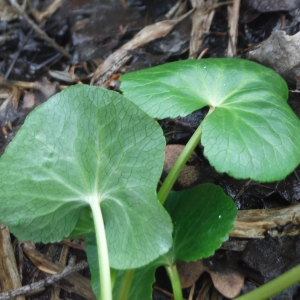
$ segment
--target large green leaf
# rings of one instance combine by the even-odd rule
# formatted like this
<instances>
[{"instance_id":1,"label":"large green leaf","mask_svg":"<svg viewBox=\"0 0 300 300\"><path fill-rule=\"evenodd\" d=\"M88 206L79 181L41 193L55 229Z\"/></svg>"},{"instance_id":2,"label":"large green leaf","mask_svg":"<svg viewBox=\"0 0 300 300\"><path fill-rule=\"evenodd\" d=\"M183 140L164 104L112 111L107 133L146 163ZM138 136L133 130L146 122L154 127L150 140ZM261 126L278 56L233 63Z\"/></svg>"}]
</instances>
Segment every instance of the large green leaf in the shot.
<instances>
[{"instance_id":1,"label":"large green leaf","mask_svg":"<svg viewBox=\"0 0 300 300\"><path fill-rule=\"evenodd\" d=\"M204 147L204 153L218 172L225 172L237 178L249 178L260 181L273 181L285 178L300 163L300 121L287 104L288 90L285 81L271 69L250 61L239 59L202 59L181 61L127 74L121 77L121 88L125 96L133 101L148 114L156 118L184 116L205 106L210 106L212 112L204 121L201 141Z\"/></svg>"},{"instance_id":2,"label":"large green leaf","mask_svg":"<svg viewBox=\"0 0 300 300\"><path fill-rule=\"evenodd\" d=\"M20 239L47 242L58 241L72 233L79 216L83 209L88 217L87 207L96 201L101 205L105 226L111 266L119 269L137 267L145 264L167 251L171 245L172 224L168 215L157 199L156 188L163 167L165 141L161 130L157 123L134 104L117 93L98 88L82 85L78 85L69 88L55 96L31 113L13 141L0 160L0 221L9 226L12 232Z\"/></svg>"},{"instance_id":3,"label":"large green leaf","mask_svg":"<svg viewBox=\"0 0 300 300\"><path fill-rule=\"evenodd\" d=\"M218 186L209 183L200 185L195 188L178 192L171 192L165 203L165 207L170 214L174 225L173 240L173 245L168 254L162 255L166 258L166 263L170 262L174 264L177 260L190 261L195 261L213 255L215 250L219 248L222 242L228 239L228 233L232 230L237 212L236 206L231 198L225 194L223 190Z\"/></svg>"}]
</instances>

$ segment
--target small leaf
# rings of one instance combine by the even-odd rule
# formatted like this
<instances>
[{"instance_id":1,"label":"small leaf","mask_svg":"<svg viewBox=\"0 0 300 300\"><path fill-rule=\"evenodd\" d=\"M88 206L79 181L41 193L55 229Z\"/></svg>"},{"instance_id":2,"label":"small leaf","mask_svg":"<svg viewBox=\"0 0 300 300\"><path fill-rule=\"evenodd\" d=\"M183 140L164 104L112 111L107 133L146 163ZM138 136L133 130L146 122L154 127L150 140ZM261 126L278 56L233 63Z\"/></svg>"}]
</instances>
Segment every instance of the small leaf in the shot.
<instances>
[{"instance_id":1,"label":"small leaf","mask_svg":"<svg viewBox=\"0 0 300 300\"><path fill-rule=\"evenodd\" d=\"M171 192L165 203L165 207L170 214L174 224L173 241L173 246L165 257L170 257L165 261L170 261L173 265L177 260L190 261L194 261L214 255L215 250L219 248L222 242L228 239L228 233L232 230L237 212L236 206L231 198L225 194L221 187L211 184L203 184L195 188L178 192Z\"/></svg>"},{"instance_id":2,"label":"small leaf","mask_svg":"<svg viewBox=\"0 0 300 300\"><path fill-rule=\"evenodd\" d=\"M163 264L160 257L145 266L139 268L134 271L134 277L131 284L130 289L128 300L152 300L152 286L155 281L155 272L157 268ZM90 270L91 274L91 283L93 291L97 299L98 299L100 295L100 291L98 261L96 240L94 236L89 236L86 240L86 252ZM113 292L113 299L118 299L119 292L121 280L123 275L125 271L119 269L116 281L114 285Z\"/></svg>"},{"instance_id":3,"label":"small leaf","mask_svg":"<svg viewBox=\"0 0 300 300\"><path fill-rule=\"evenodd\" d=\"M140 268L136 269L134 275L130 289L128 300L152 300L153 286L155 282L155 273L157 268L161 265L159 261L155 260L147 265ZM122 276L118 277L113 291L114 295L113 299L118 299L117 296L119 293L120 284Z\"/></svg>"},{"instance_id":4,"label":"small leaf","mask_svg":"<svg viewBox=\"0 0 300 300\"><path fill-rule=\"evenodd\" d=\"M168 215L157 199L156 188L163 166L165 142L162 131L157 123L134 104L117 93L94 87L78 85L71 87L56 95L29 115L21 129L0 160L0 190L1 194L0 218L20 240L27 240L47 242L53 242L61 240L72 232L82 211L89 208L90 201L98 201L103 214L111 266L119 269L139 267L151 261L168 250L171 245L172 224Z\"/></svg>"},{"instance_id":5,"label":"small leaf","mask_svg":"<svg viewBox=\"0 0 300 300\"><path fill-rule=\"evenodd\" d=\"M240 59L200 59L175 62L124 75L119 79L122 81L121 88L125 96L133 101L148 114L156 118L184 116L205 106L210 106L212 113L204 119L201 143L204 147L204 154L219 173L225 172L234 177L244 179L249 178L263 182L280 180L284 178L296 168L300 161L300 122L287 103L288 89L284 80L272 70L256 63Z\"/></svg>"}]
</instances>

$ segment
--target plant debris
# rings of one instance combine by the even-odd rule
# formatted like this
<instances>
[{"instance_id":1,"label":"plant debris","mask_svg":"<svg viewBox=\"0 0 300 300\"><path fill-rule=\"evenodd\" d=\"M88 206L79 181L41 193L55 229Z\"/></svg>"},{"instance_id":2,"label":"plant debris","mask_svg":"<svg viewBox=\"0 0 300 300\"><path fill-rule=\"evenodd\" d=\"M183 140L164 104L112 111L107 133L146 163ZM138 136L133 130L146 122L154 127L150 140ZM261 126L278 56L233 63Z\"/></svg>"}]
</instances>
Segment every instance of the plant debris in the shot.
<instances>
[{"instance_id":1,"label":"plant debris","mask_svg":"<svg viewBox=\"0 0 300 300\"><path fill-rule=\"evenodd\" d=\"M24 1L0 0L0 128L0 155L4 152L30 112L66 86L83 83L99 85L119 91L119 76L124 73L170 62L192 58L238 57L249 58L270 67L286 79L291 92L288 102L300 118L300 59L299 55L300 39L300 1L261 1L253 0L233 1L201 0L179 1L173 0L153 1L115 0L111 1L83 0ZM235 202L240 211L229 241L218 250L215 255L205 260L183 264L181 276L186 298L207 297L230 298L246 292L281 274L299 261L299 231L300 171L299 167L284 180L267 184L246 180L236 180L225 174L216 173L203 154L203 148L199 144L186 167L188 177L182 174L174 188L179 189L191 188L202 182L218 184ZM25 290L29 285L32 292L26 299L39 300L52 298L84 300L94 298L90 285L90 274L87 269L65 276L51 286L47 284L59 274L78 267L78 263L86 260L83 240L67 240L49 245L25 243L20 244L9 232L8 228L1 224L0 246L1 268L6 271L0 274L0 299L5 299L5 292L23 289L17 299L25 299ZM159 120L167 141L165 168L162 181L184 146L207 112L205 108L188 116ZM164 275L158 272L154 299L170 299L170 286L161 284ZM275 300L299 298L299 289L295 286L274 297Z\"/></svg>"}]
</instances>

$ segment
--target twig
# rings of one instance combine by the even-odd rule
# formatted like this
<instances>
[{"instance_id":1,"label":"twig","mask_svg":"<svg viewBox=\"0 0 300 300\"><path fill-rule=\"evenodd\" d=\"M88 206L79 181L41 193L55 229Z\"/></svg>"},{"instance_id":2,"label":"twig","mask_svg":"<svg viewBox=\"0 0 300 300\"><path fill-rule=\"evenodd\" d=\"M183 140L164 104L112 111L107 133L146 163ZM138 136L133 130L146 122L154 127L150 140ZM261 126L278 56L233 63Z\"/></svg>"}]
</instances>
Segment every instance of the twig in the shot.
<instances>
[{"instance_id":1,"label":"twig","mask_svg":"<svg viewBox=\"0 0 300 300\"><path fill-rule=\"evenodd\" d=\"M116 71L119 68L124 64L130 59L130 55L128 55L128 50L132 50L137 48L151 41L156 39L167 35L174 27L176 25L191 14L195 10L191 10L180 17L174 20L167 20L156 23L145 27L135 35L133 39L125 44L120 48L107 57L103 63L99 65L94 74L90 84L102 85L105 79L109 77L113 73L112 70ZM107 75L104 73L109 73L109 76Z\"/></svg>"},{"instance_id":2,"label":"twig","mask_svg":"<svg viewBox=\"0 0 300 300\"><path fill-rule=\"evenodd\" d=\"M42 30L34 23L22 9L20 5L18 4L16 0L9 0L11 4L18 12L24 19L40 36L43 39L47 42L55 49L61 53L66 57L69 59L73 58L72 57L64 48L60 46L52 39Z\"/></svg>"},{"instance_id":3,"label":"twig","mask_svg":"<svg viewBox=\"0 0 300 300\"><path fill-rule=\"evenodd\" d=\"M4 225L0 224L0 277L1 287L2 291L7 291L17 289L22 286L18 272L16 261L14 254L13 245L12 247L9 229ZM14 300L25 300L25 297L21 296Z\"/></svg>"},{"instance_id":4,"label":"twig","mask_svg":"<svg viewBox=\"0 0 300 300\"><path fill-rule=\"evenodd\" d=\"M23 50L24 47L28 41L32 33L33 29L31 27L31 29L26 36L23 41L22 44L18 50L14 55L13 59L4 77L4 79L6 79L8 78L11 71L15 64L15 63L17 60L20 54Z\"/></svg>"},{"instance_id":5,"label":"twig","mask_svg":"<svg viewBox=\"0 0 300 300\"><path fill-rule=\"evenodd\" d=\"M192 26L191 37L190 42L189 57L194 58L196 58L200 47L202 42L202 37L204 33L208 33L215 13L215 0L210 0L205 2L197 3L196 9L192 16Z\"/></svg>"},{"instance_id":6,"label":"twig","mask_svg":"<svg viewBox=\"0 0 300 300\"><path fill-rule=\"evenodd\" d=\"M232 237L245 238L264 238L266 232L273 237L278 237L286 235L295 235L299 234L300 212L300 204L296 204L294 205L282 208L262 209L246 210L242 210L238 211L237 219L236 219L233 230L228 235Z\"/></svg>"},{"instance_id":7,"label":"twig","mask_svg":"<svg viewBox=\"0 0 300 300\"><path fill-rule=\"evenodd\" d=\"M39 23L43 21L53 14L63 3L66 0L54 0L48 7L46 10L47 11L41 12L37 11L36 9L31 6L31 2L29 0L30 8L30 9L32 13L35 18Z\"/></svg>"},{"instance_id":8,"label":"twig","mask_svg":"<svg viewBox=\"0 0 300 300\"><path fill-rule=\"evenodd\" d=\"M37 83L37 82L16 81L10 80L4 80L5 79L0 76L0 87L3 86L14 86L18 87L22 89L40 89L40 87ZM58 89L61 90L62 90L68 87L69 86L63 85L58 85Z\"/></svg>"},{"instance_id":9,"label":"twig","mask_svg":"<svg viewBox=\"0 0 300 300\"><path fill-rule=\"evenodd\" d=\"M64 245L60 254L60 257L59 262L64 265L66 265L67 261L67 257L69 253L69 247L65 245ZM55 300L59 299L59 295L61 290L61 287L55 284L53 287L51 296L50 300ZM74 267L75 263L74 260L72 258L74 258L74 256L72 256L71 259L73 260L71 261L70 259L69 263L69 267L70 266Z\"/></svg>"},{"instance_id":10,"label":"twig","mask_svg":"<svg viewBox=\"0 0 300 300\"><path fill-rule=\"evenodd\" d=\"M62 271L65 267L61 263L57 262L54 263L51 261L44 255L36 251L32 245L28 242L22 242L22 248L27 257L40 271L53 275L58 273ZM85 277L77 272L68 275L64 279L72 285L73 285L73 292L87 299L92 300L97 300L92 290L90 280Z\"/></svg>"},{"instance_id":11,"label":"twig","mask_svg":"<svg viewBox=\"0 0 300 300\"><path fill-rule=\"evenodd\" d=\"M52 276L40 281L30 284L14 290L0 294L0 300L8 300L12 298L20 295L24 295L30 292L34 291L52 284L60 280L70 274L84 269L88 267L88 263L86 261L82 261L77 264L78 265L72 266L68 266L62 271Z\"/></svg>"},{"instance_id":12,"label":"twig","mask_svg":"<svg viewBox=\"0 0 300 300\"><path fill-rule=\"evenodd\" d=\"M229 27L230 29L229 33L228 48L227 52L228 56L232 56L236 55L236 49L238 30L239 11L240 7L240 0L234 0L231 12L231 15L229 12Z\"/></svg>"}]
</instances>

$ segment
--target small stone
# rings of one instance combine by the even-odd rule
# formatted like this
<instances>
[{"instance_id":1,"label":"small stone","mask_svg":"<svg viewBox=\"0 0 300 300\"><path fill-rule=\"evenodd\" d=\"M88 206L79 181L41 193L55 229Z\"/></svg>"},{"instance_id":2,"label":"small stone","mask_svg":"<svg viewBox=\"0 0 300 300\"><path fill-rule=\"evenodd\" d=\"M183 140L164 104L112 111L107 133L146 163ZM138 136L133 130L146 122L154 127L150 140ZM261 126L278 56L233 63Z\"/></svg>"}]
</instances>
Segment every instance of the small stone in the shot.
<instances>
[{"instance_id":1,"label":"small stone","mask_svg":"<svg viewBox=\"0 0 300 300\"><path fill-rule=\"evenodd\" d=\"M199 184L200 176L201 172L200 171L200 160L196 153L193 152L180 174L173 188L175 190L180 190L192 188ZM174 144L170 145L167 145L165 151L165 158L164 167L163 180L164 180L179 156L185 146L178 144Z\"/></svg>"}]
</instances>

